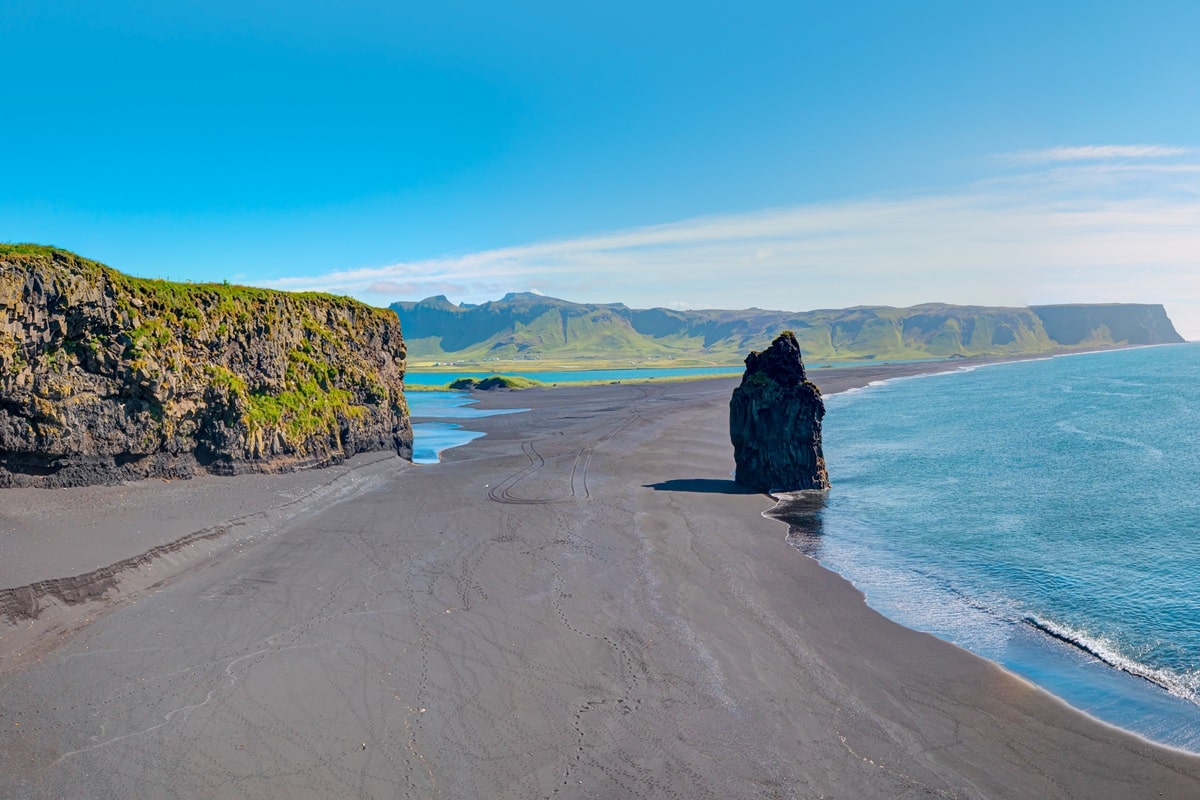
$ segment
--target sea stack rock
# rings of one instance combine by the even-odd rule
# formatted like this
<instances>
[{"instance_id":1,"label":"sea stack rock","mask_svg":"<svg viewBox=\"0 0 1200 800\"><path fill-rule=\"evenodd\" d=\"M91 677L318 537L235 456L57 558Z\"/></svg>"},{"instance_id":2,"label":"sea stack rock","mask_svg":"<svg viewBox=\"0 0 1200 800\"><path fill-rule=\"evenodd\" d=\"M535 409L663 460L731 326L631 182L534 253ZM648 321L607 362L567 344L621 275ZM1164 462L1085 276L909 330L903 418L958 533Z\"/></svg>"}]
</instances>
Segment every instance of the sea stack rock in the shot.
<instances>
[{"instance_id":1,"label":"sea stack rock","mask_svg":"<svg viewBox=\"0 0 1200 800\"><path fill-rule=\"evenodd\" d=\"M819 389L807 380L798 343L792 331L785 331L763 352L751 352L745 360L746 368L741 384L734 390L730 404L730 434L735 453L737 483L762 492L828 489L830 485L822 451L821 424L825 411Z\"/></svg>"},{"instance_id":2,"label":"sea stack rock","mask_svg":"<svg viewBox=\"0 0 1200 800\"><path fill-rule=\"evenodd\" d=\"M63 250L41 246L0 244L0 487L27 486L49 488L110 483L151 477L182 478L201 473L277 472L335 464L357 453L387 449L410 458L413 438L403 391L406 352L396 314L345 298L313 293L296 294L220 284L185 284L135 278Z\"/></svg>"}]
</instances>

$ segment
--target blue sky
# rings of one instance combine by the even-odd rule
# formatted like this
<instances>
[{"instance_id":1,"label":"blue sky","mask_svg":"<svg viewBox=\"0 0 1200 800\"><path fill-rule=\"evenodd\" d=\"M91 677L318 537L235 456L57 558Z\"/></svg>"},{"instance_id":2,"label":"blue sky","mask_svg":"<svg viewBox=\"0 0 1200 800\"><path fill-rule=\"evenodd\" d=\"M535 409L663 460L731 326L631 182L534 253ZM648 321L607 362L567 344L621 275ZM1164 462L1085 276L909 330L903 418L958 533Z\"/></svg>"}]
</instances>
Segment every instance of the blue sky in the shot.
<instances>
[{"instance_id":1,"label":"blue sky","mask_svg":"<svg viewBox=\"0 0 1200 800\"><path fill-rule=\"evenodd\" d=\"M1200 3L1029 2L543 3L221 2L84 2L7 0L0 11L5 52L0 84L7 112L0 126L0 240L52 242L139 275L336 291L380 304L439 293L476 303L515 289L632 305L808 308L935 301L990 304L1085 301L1165 302L1184 335L1200 339L1200 47Z\"/></svg>"}]
</instances>

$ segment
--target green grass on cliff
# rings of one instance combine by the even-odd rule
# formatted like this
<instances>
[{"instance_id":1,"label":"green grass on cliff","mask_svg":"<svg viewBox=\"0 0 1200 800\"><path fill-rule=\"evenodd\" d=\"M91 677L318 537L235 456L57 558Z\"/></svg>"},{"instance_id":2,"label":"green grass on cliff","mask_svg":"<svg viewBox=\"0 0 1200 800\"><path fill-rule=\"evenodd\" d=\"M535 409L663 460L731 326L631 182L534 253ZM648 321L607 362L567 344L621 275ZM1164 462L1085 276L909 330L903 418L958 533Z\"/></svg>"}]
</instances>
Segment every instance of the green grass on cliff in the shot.
<instances>
[{"instance_id":1,"label":"green grass on cliff","mask_svg":"<svg viewBox=\"0 0 1200 800\"><path fill-rule=\"evenodd\" d=\"M321 293L294 293L222 283L185 283L128 276L107 266L59 248L32 244L0 244L0 261L38 262L69 304L94 295L99 286L114 299L118 319L79 340L65 339L54 344L38 357L53 361L62 350L72 358L98 357L110 352L121 352L119 368L154 381L198 388L208 386L238 398L243 421L251 431L280 431L293 446L310 439L338 438L339 420L362 418L366 403L405 405L402 397L380 382L373 356L354 350L355 331L367 320L375 320L374 330L397 325L393 311L371 307L352 299ZM271 369L263 368L263 356L273 359Z\"/></svg>"},{"instance_id":2,"label":"green grass on cliff","mask_svg":"<svg viewBox=\"0 0 1200 800\"><path fill-rule=\"evenodd\" d=\"M348 407L352 397L348 391L323 386L316 380L292 375L296 388L274 393L258 390L250 390L242 377L225 368L213 365L208 368L211 386L222 389L240 400L245 409L245 417L251 431L279 428L290 438L298 440L327 431L336 424L338 411ZM362 410L349 407L348 413L352 415Z\"/></svg>"},{"instance_id":3,"label":"green grass on cliff","mask_svg":"<svg viewBox=\"0 0 1200 800\"><path fill-rule=\"evenodd\" d=\"M29 243L10 243L0 242L0 258L7 256L52 256L56 253L60 253L73 256L74 254L56 247Z\"/></svg>"},{"instance_id":4,"label":"green grass on cliff","mask_svg":"<svg viewBox=\"0 0 1200 800\"><path fill-rule=\"evenodd\" d=\"M235 284L180 281L130 276L104 264L58 247L28 243L0 243L0 260L10 257L41 257L69 267L85 276L104 275L117 286L128 290L143 301L153 300L168 308L178 309L181 315L188 316L196 309L196 298L201 295L214 296L233 304L239 304L247 300L261 301L286 297L313 300L331 301L338 304L352 304L382 315L392 313L387 310L368 306L348 297L318 292L289 292ZM227 309L235 309L235 305L229 305Z\"/></svg>"}]
</instances>

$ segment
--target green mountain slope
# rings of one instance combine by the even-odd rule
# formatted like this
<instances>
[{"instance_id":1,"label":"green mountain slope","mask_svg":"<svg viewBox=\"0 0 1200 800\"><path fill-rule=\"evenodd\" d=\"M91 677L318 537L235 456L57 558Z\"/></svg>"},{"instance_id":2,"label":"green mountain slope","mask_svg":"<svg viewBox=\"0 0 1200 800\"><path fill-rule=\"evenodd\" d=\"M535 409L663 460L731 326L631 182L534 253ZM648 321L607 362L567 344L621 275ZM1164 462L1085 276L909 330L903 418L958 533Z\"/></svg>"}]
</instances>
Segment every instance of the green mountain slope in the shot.
<instances>
[{"instance_id":1,"label":"green mountain slope","mask_svg":"<svg viewBox=\"0 0 1200 800\"><path fill-rule=\"evenodd\" d=\"M748 350L762 350L781 330L793 330L808 360L893 359L1042 353L1061 347L1182 342L1161 305L1110 304L1016 308L925 304L908 308L874 307L811 311L631 309L622 304L580 304L528 293L512 293L495 302L455 305L442 295L417 302L399 302L391 305L400 318L410 359L416 362L567 361L740 364Z\"/></svg>"}]
</instances>

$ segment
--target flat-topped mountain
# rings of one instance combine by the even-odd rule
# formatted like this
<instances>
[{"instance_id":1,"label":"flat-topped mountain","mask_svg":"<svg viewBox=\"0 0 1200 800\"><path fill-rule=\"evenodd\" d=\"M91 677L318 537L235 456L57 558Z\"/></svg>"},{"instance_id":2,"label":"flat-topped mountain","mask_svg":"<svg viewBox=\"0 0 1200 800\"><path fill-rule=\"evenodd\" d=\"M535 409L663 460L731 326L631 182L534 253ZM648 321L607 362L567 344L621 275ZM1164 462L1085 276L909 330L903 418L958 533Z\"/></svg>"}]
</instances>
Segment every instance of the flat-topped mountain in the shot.
<instances>
[{"instance_id":1,"label":"flat-topped mountain","mask_svg":"<svg viewBox=\"0 0 1200 800\"><path fill-rule=\"evenodd\" d=\"M71 486L153 476L186 477L201 471L228 474L250 471L275 471L330 464L362 451L391 450L409 458L413 441L403 391L405 349L396 315L349 299L320 294L295 294L219 284L185 284L133 278L64 250L31 245L0 245L0 486Z\"/></svg>"},{"instance_id":2,"label":"flat-topped mountain","mask_svg":"<svg viewBox=\"0 0 1200 800\"><path fill-rule=\"evenodd\" d=\"M814 311L632 309L622 304L581 304L529 293L512 293L495 302L456 305L443 296L391 304L402 321L411 358L459 361L529 359L678 360L738 365L748 350L763 350L781 330L792 330L807 360L893 359L1038 353L1063 347L1182 342L1161 305L1118 304L1041 306L1021 308L926 304L905 308L876 306Z\"/></svg>"},{"instance_id":3,"label":"flat-topped mountain","mask_svg":"<svg viewBox=\"0 0 1200 800\"><path fill-rule=\"evenodd\" d=\"M1095 343L1157 344L1182 342L1183 338L1178 334L1162 306L1155 304L1076 304L1072 305L1044 305L1031 307L1041 320L1048 336L1057 343L1068 346Z\"/></svg>"}]
</instances>

